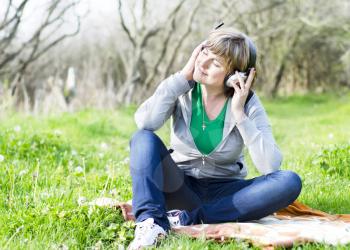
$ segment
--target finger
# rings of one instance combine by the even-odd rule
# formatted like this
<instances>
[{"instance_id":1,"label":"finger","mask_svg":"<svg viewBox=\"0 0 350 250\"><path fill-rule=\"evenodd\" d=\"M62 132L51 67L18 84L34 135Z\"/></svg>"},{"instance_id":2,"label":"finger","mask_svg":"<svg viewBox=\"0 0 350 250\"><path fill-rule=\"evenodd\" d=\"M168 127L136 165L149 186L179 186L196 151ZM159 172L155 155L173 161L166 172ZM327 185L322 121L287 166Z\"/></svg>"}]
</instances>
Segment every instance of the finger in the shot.
<instances>
[{"instance_id":1,"label":"finger","mask_svg":"<svg viewBox=\"0 0 350 250\"><path fill-rule=\"evenodd\" d=\"M239 86L239 82L234 82L236 83L232 83L234 84L232 85L236 93L241 94L241 90L242 91Z\"/></svg>"},{"instance_id":2,"label":"finger","mask_svg":"<svg viewBox=\"0 0 350 250\"><path fill-rule=\"evenodd\" d=\"M205 40L200 44L203 46L205 46L206 45L208 41L206 40Z\"/></svg>"},{"instance_id":3,"label":"finger","mask_svg":"<svg viewBox=\"0 0 350 250\"><path fill-rule=\"evenodd\" d=\"M194 50L194 54L198 54L202 49L204 45L205 47L205 45L207 42L207 40L205 40L199 44Z\"/></svg>"},{"instance_id":4,"label":"finger","mask_svg":"<svg viewBox=\"0 0 350 250\"><path fill-rule=\"evenodd\" d=\"M235 75L236 74L239 81L240 87L240 88L243 92L245 89L245 85L244 81L240 75L239 76L238 71L235 71Z\"/></svg>"},{"instance_id":5,"label":"finger","mask_svg":"<svg viewBox=\"0 0 350 250\"><path fill-rule=\"evenodd\" d=\"M204 41L197 46L194 50L189 61L192 63L194 63L196 59L201 51L203 47L207 41L206 40Z\"/></svg>"},{"instance_id":6,"label":"finger","mask_svg":"<svg viewBox=\"0 0 350 250\"><path fill-rule=\"evenodd\" d=\"M252 68L250 71L248 78L246 82L245 87L246 89L250 89L251 86L255 76L256 70L255 72L255 68Z\"/></svg>"}]
</instances>

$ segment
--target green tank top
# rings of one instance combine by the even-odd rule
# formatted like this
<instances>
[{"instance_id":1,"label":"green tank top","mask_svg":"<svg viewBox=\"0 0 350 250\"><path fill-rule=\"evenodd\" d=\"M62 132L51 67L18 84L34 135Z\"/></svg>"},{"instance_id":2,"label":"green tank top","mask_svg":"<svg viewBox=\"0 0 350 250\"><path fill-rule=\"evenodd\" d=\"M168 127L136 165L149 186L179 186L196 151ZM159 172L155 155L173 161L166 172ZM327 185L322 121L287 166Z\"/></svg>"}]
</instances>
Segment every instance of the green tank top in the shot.
<instances>
[{"instance_id":1,"label":"green tank top","mask_svg":"<svg viewBox=\"0 0 350 250\"><path fill-rule=\"evenodd\" d=\"M202 96L200 83L196 83L193 89L192 94L192 113L190 126L190 130L195 143L199 151L203 154L208 154L215 149L216 146L222 141L223 131L228 98L226 101L220 113L214 120L210 120L207 115L202 105ZM204 121L206 126L204 132L202 127L203 113L204 111Z\"/></svg>"}]
</instances>

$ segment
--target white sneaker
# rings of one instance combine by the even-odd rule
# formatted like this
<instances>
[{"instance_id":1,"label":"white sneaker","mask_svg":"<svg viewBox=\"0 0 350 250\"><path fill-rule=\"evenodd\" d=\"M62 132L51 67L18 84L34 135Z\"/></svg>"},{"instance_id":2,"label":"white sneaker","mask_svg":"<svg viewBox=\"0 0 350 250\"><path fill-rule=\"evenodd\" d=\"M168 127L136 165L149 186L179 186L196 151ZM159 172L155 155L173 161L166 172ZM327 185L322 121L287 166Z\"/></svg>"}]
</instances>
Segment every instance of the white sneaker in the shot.
<instances>
[{"instance_id":1,"label":"white sneaker","mask_svg":"<svg viewBox=\"0 0 350 250\"><path fill-rule=\"evenodd\" d=\"M133 250L142 249L143 247L147 247L151 246L156 245L159 239L165 238L167 234L165 230L160 226L154 223L154 219L153 218L149 218L141 222L137 223L136 222L136 227L134 236L134 240L132 241L128 247L128 250Z\"/></svg>"},{"instance_id":2,"label":"white sneaker","mask_svg":"<svg viewBox=\"0 0 350 250\"><path fill-rule=\"evenodd\" d=\"M170 226L171 228L175 228L181 226L181 224L179 216L181 212L181 210L180 210L174 209L176 210L171 210L167 212L167 217L169 221Z\"/></svg>"}]
</instances>

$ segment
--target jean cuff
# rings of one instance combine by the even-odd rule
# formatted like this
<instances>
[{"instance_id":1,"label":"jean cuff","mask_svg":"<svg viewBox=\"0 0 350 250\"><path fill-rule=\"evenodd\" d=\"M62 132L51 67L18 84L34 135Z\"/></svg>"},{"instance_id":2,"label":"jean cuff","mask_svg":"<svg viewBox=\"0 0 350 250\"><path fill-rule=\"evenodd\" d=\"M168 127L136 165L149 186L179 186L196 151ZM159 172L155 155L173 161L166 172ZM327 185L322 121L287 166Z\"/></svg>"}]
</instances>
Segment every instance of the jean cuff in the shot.
<instances>
[{"instance_id":1,"label":"jean cuff","mask_svg":"<svg viewBox=\"0 0 350 250\"><path fill-rule=\"evenodd\" d=\"M186 211L181 211L180 215L179 213L179 217L180 225L183 226L187 226L188 224L187 222L189 217Z\"/></svg>"}]
</instances>

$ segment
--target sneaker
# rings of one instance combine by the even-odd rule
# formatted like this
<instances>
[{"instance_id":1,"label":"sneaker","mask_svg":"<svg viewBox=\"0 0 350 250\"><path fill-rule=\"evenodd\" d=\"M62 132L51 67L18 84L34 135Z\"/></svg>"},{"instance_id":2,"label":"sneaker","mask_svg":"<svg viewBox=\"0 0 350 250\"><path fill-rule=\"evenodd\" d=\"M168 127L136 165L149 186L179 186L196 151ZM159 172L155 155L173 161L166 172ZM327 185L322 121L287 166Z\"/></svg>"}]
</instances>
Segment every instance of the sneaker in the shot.
<instances>
[{"instance_id":1,"label":"sneaker","mask_svg":"<svg viewBox=\"0 0 350 250\"><path fill-rule=\"evenodd\" d=\"M181 210L180 210L174 209L176 210L171 210L167 212L167 217L169 221L170 225L171 228L175 228L181 226L181 224L179 216L181 212Z\"/></svg>"},{"instance_id":2,"label":"sneaker","mask_svg":"<svg viewBox=\"0 0 350 250\"><path fill-rule=\"evenodd\" d=\"M164 238L167 234L165 230L160 226L154 223L154 219L153 218L149 218L141 222L137 223L136 222L136 227L134 236L134 240L132 241L128 247L128 250L133 250L142 249L142 248L151 246L156 245L159 239Z\"/></svg>"}]
</instances>

